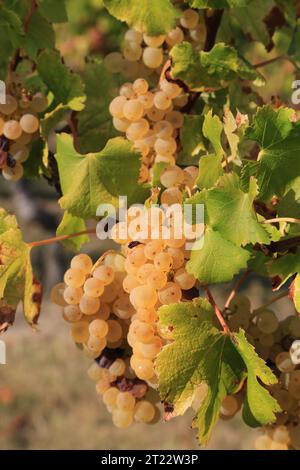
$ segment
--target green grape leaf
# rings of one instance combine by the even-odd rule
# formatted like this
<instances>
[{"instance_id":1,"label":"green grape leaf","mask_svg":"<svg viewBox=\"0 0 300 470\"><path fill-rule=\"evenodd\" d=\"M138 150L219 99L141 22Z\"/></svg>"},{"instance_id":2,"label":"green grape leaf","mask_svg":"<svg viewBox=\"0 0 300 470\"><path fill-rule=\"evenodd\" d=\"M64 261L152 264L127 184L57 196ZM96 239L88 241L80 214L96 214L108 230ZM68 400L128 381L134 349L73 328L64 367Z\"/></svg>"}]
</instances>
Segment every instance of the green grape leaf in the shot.
<instances>
[{"instance_id":1,"label":"green grape leaf","mask_svg":"<svg viewBox=\"0 0 300 470\"><path fill-rule=\"evenodd\" d=\"M284 256L280 257L277 259L269 261L267 265L268 273L270 277L273 277L276 282L274 282L274 290L278 290L295 274L300 272L300 250L299 248L295 254L288 253Z\"/></svg>"},{"instance_id":2,"label":"green grape leaf","mask_svg":"<svg viewBox=\"0 0 300 470\"><path fill-rule=\"evenodd\" d=\"M246 398L243 409L243 417L246 424L253 427L266 425L275 421L277 413L281 411L281 409L277 402L261 384L262 383L267 386L277 383L277 379L269 367L267 367L265 363L256 353L254 347L247 341L244 330L240 330L239 332L232 335L233 344L235 344L237 350L243 359L247 369L247 381Z\"/></svg>"},{"instance_id":3,"label":"green grape leaf","mask_svg":"<svg viewBox=\"0 0 300 470\"><path fill-rule=\"evenodd\" d=\"M19 228L15 217L8 214L4 209L0 209L0 299L4 299L4 302L15 309L21 300L23 302L25 319L32 325L37 323L40 311L41 297L41 286L34 277L31 266L30 253L31 249L23 240L21 231Z\"/></svg>"},{"instance_id":4,"label":"green grape leaf","mask_svg":"<svg viewBox=\"0 0 300 470\"><path fill-rule=\"evenodd\" d=\"M198 155L201 150L205 151L205 139L202 130L204 119L203 115L184 115L184 122L183 126L180 131L180 139L183 149L184 155L189 156L193 156Z\"/></svg>"},{"instance_id":5,"label":"green grape leaf","mask_svg":"<svg viewBox=\"0 0 300 470\"><path fill-rule=\"evenodd\" d=\"M205 189L188 199L186 203L192 204L195 209L198 204L203 204L205 213L204 217L206 228L203 241L203 247L197 240L193 248L190 260L187 264L187 270L192 274L203 284L226 282L230 281L241 269L245 268L250 258L251 254L241 246L258 243L270 244L270 234L257 219L253 206L253 202L257 194L257 185L255 179L251 179L248 193L243 192L239 186L239 177L233 173L219 177L216 186L209 189Z\"/></svg>"},{"instance_id":6,"label":"green grape leaf","mask_svg":"<svg viewBox=\"0 0 300 470\"><path fill-rule=\"evenodd\" d=\"M131 143L120 137L109 140L102 152L82 155L74 150L72 137L67 134L60 134L57 138L57 152L55 156L57 161L63 197L59 200L61 207L75 216L86 218L95 218L98 206L105 203L118 207L118 196L128 196L128 204L145 201L149 195L149 188L138 184L140 165L140 155L133 150Z\"/></svg>"},{"instance_id":7,"label":"green grape leaf","mask_svg":"<svg viewBox=\"0 0 300 470\"><path fill-rule=\"evenodd\" d=\"M251 179L250 185L248 193L243 192L240 188L239 183L239 178L236 174L232 173L223 176L219 178L217 186L208 190L204 190L191 197L188 202L194 204L204 204L205 208L205 222L209 227L218 232L229 241L237 245L245 245L248 243L263 243L267 244L270 242L268 234L264 227L258 221L253 206L254 199L257 195L257 185L254 178Z\"/></svg>"},{"instance_id":8,"label":"green grape leaf","mask_svg":"<svg viewBox=\"0 0 300 470\"><path fill-rule=\"evenodd\" d=\"M36 58L39 50L44 49L55 49L55 35L53 27L51 23L37 10L33 14L29 23L28 27L26 31L25 40L25 47L29 56ZM51 68L51 64L47 64L49 68L48 72L50 73Z\"/></svg>"},{"instance_id":9,"label":"green grape leaf","mask_svg":"<svg viewBox=\"0 0 300 470\"><path fill-rule=\"evenodd\" d=\"M85 222L82 218L71 215L69 212L65 211L62 219L57 229L56 234L58 236L68 235L76 233L86 231L86 226ZM86 234L84 234L79 236L72 238L64 240L61 243L68 249L75 252L79 251L82 245L89 242L90 237Z\"/></svg>"},{"instance_id":10,"label":"green grape leaf","mask_svg":"<svg viewBox=\"0 0 300 470\"><path fill-rule=\"evenodd\" d=\"M215 114L214 117L211 109L205 116L203 127L203 134L211 143L217 155L223 155L224 151L222 147L221 137L223 130L223 125L219 117Z\"/></svg>"},{"instance_id":11,"label":"green grape leaf","mask_svg":"<svg viewBox=\"0 0 300 470\"><path fill-rule=\"evenodd\" d=\"M256 115L252 126L247 129L246 133L246 137L257 142L261 148L258 158L258 162L255 168L260 191L260 197L266 200L275 195L282 197L286 190L300 174L300 161L298 157L300 148L300 122L294 123L290 120L294 110L284 108L280 108L276 110L268 106L259 109Z\"/></svg>"},{"instance_id":12,"label":"green grape leaf","mask_svg":"<svg viewBox=\"0 0 300 470\"><path fill-rule=\"evenodd\" d=\"M159 311L159 319L161 327L169 330L173 342L164 347L156 361L156 369L158 374L160 395L163 401L173 404L175 413L180 416L190 407L193 401L197 387L204 382L208 387L208 392L193 422L193 427L198 428L198 438L204 445L208 441L213 427L218 419L220 407L225 396L236 392L245 377L244 364L239 354L233 346L229 336L224 334L212 324L213 312L212 308L206 300L200 298L192 302L174 304L161 307Z\"/></svg>"},{"instance_id":13,"label":"green grape leaf","mask_svg":"<svg viewBox=\"0 0 300 470\"><path fill-rule=\"evenodd\" d=\"M68 21L67 11L66 9L65 0L38 0L39 8L44 17L45 17L52 23L63 23Z\"/></svg>"},{"instance_id":14,"label":"green grape leaf","mask_svg":"<svg viewBox=\"0 0 300 470\"><path fill-rule=\"evenodd\" d=\"M112 118L109 112L109 105L114 96L114 88L118 86L116 76L109 73L105 68L102 62L97 61L87 63L82 78L85 85L85 91L87 97L84 110L80 112L77 117L78 147L81 153L97 152L101 150L109 139L117 135L112 123Z\"/></svg>"},{"instance_id":15,"label":"green grape leaf","mask_svg":"<svg viewBox=\"0 0 300 470\"><path fill-rule=\"evenodd\" d=\"M222 159L222 155L217 156L215 155L205 155L200 158L199 165L199 173L198 177L196 181L197 186L201 189L208 189L215 185L221 175L225 174L221 163Z\"/></svg>"},{"instance_id":16,"label":"green grape leaf","mask_svg":"<svg viewBox=\"0 0 300 470\"><path fill-rule=\"evenodd\" d=\"M193 427L197 428L200 442L206 444L210 436L213 427L217 421L223 399L228 395L239 391L247 378L246 385L246 399L244 407L244 416L253 426L253 421L262 425L271 424L276 418L275 413L281 410L278 405L262 384L267 385L275 384L277 379L261 358L257 356L252 345L247 342L244 331L228 335L219 330L213 323L214 313L210 304L204 298L199 298L192 301L162 306L159 310L159 320L161 331L166 331L170 342L163 348L155 363L159 384L159 390L162 401L173 405L175 415L182 415L192 405L197 389L201 384L205 383L207 387L207 392L193 421Z\"/></svg>"},{"instance_id":17,"label":"green grape leaf","mask_svg":"<svg viewBox=\"0 0 300 470\"><path fill-rule=\"evenodd\" d=\"M252 81L258 85L263 83L263 79L256 69L249 64L246 60L240 57L234 48L223 43L217 43L210 52L201 51L197 52L187 41L173 47L171 51L172 65L171 73L173 78L182 80L191 90L200 91L222 88L229 82L237 77Z\"/></svg>"},{"instance_id":18,"label":"green grape leaf","mask_svg":"<svg viewBox=\"0 0 300 470\"><path fill-rule=\"evenodd\" d=\"M246 6L254 0L188 0L191 7L200 9L211 8L222 9L228 7L244 7Z\"/></svg>"},{"instance_id":19,"label":"green grape leaf","mask_svg":"<svg viewBox=\"0 0 300 470\"><path fill-rule=\"evenodd\" d=\"M176 20L179 16L179 12L175 7L170 0L104 0L104 4L111 15L122 21L126 21L129 26L153 36L166 33L172 29L175 25Z\"/></svg>"},{"instance_id":20,"label":"green grape leaf","mask_svg":"<svg viewBox=\"0 0 300 470\"><path fill-rule=\"evenodd\" d=\"M246 250L225 239L219 233L207 228L204 235L204 245L198 249L196 244L193 248L190 259L186 266L187 271L192 274L203 284L209 284L227 282L231 281L235 275L247 266L247 263L250 258L250 253Z\"/></svg>"},{"instance_id":21,"label":"green grape leaf","mask_svg":"<svg viewBox=\"0 0 300 470\"><path fill-rule=\"evenodd\" d=\"M81 111L84 107L85 95L82 83L80 78L77 74L73 73L62 63L60 55L57 51L49 50L45 50L38 55L37 64L38 71L42 79L54 96L57 101L75 111Z\"/></svg>"},{"instance_id":22,"label":"green grape leaf","mask_svg":"<svg viewBox=\"0 0 300 470\"><path fill-rule=\"evenodd\" d=\"M224 112L224 132L227 138L228 142L230 148L231 156L234 160L237 159L238 155L239 136L236 134L237 128L236 120L229 108L226 108Z\"/></svg>"}]
</instances>

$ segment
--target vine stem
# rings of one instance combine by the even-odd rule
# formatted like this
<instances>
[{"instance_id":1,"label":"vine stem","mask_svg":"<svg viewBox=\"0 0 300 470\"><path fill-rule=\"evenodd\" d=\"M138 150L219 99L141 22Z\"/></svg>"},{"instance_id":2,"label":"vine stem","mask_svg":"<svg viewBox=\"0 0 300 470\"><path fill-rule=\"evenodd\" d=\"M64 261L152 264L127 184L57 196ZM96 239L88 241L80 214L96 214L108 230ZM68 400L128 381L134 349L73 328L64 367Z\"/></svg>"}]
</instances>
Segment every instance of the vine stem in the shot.
<instances>
[{"instance_id":1,"label":"vine stem","mask_svg":"<svg viewBox=\"0 0 300 470\"><path fill-rule=\"evenodd\" d=\"M277 61L282 59L286 59L286 57L282 55L275 57L271 59L264 61L254 65L254 68L259 68L264 67L273 63L277 62Z\"/></svg>"},{"instance_id":2,"label":"vine stem","mask_svg":"<svg viewBox=\"0 0 300 470\"><path fill-rule=\"evenodd\" d=\"M267 219L262 222L262 223L267 224L282 222L293 223L300 224L300 219L288 217L279 217L277 218Z\"/></svg>"},{"instance_id":3,"label":"vine stem","mask_svg":"<svg viewBox=\"0 0 300 470\"><path fill-rule=\"evenodd\" d=\"M225 309L229 308L229 305L236 295L238 291L242 285L246 280L251 273L251 270L248 270L243 273L243 274L237 281L229 295L225 303L224 309L225 307Z\"/></svg>"},{"instance_id":4,"label":"vine stem","mask_svg":"<svg viewBox=\"0 0 300 470\"><path fill-rule=\"evenodd\" d=\"M275 297L260 307L258 309L254 310L250 318L252 319L256 317L258 313L259 313L274 303L289 295L289 291L285 291Z\"/></svg>"},{"instance_id":5,"label":"vine stem","mask_svg":"<svg viewBox=\"0 0 300 470\"><path fill-rule=\"evenodd\" d=\"M208 300L214 309L215 313L222 328L225 334L229 335L230 333L229 327L228 326L221 312L216 303L208 286L205 286L204 288L206 292Z\"/></svg>"},{"instance_id":6,"label":"vine stem","mask_svg":"<svg viewBox=\"0 0 300 470\"><path fill-rule=\"evenodd\" d=\"M76 232L76 233L59 236L48 239L33 242L26 244L30 247L36 247L43 246L62 241L80 236L88 234L95 234L96 232L96 228L92 228L94 229L89 229L84 231Z\"/></svg>"}]
</instances>

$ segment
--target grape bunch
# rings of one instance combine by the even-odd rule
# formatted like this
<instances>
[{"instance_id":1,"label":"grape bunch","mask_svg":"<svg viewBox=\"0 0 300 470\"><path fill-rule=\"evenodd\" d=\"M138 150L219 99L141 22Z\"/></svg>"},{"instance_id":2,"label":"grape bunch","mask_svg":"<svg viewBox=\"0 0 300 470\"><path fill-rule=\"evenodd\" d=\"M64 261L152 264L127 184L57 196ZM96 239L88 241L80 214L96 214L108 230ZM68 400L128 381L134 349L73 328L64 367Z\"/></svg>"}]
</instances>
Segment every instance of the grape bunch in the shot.
<instances>
[{"instance_id":1,"label":"grape bunch","mask_svg":"<svg viewBox=\"0 0 300 470\"><path fill-rule=\"evenodd\" d=\"M7 94L5 98L5 104L0 104L0 169L4 178L9 181L17 181L22 177L24 172L22 164L28 159L30 152L32 143L39 134L40 123L39 122L38 113L45 111L48 106L48 100L42 93L38 93L32 96L22 89L16 89L15 95Z\"/></svg>"},{"instance_id":2,"label":"grape bunch","mask_svg":"<svg viewBox=\"0 0 300 470\"><path fill-rule=\"evenodd\" d=\"M267 388L278 402L282 410L278 415L275 423L262 429L262 434L255 440L255 447L259 450L287 450L300 448L300 325L300 317L296 315L291 315L279 321L275 312L268 308L262 308L252 311L249 299L242 295L237 295L224 313L231 331L238 331L240 327L245 330L248 341L254 346L258 355L263 358L278 378L278 383ZM243 390L237 394L227 397L222 405L221 416L226 418L234 416L240 410L243 400ZM224 404L226 411L224 415Z\"/></svg>"},{"instance_id":3,"label":"grape bunch","mask_svg":"<svg viewBox=\"0 0 300 470\"><path fill-rule=\"evenodd\" d=\"M128 427L134 420L138 422L151 422L158 413L157 407L144 398L148 390L148 385L134 374L130 366L128 346L126 339L131 317L134 313L134 309L130 302L129 295L122 289L123 281L126 275L124 268L125 258L120 254L113 254L109 252L94 265L90 257L84 254L77 255L72 259L70 268L65 273L64 282L55 286L51 292L52 301L63 308L63 318L71 325L71 336L74 341L85 353L89 357L95 360L88 371L89 377L96 382L96 393L103 396L103 402L111 413L115 426L123 428Z\"/></svg>"},{"instance_id":4,"label":"grape bunch","mask_svg":"<svg viewBox=\"0 0 300 470\"><path fill-rule=\"evenodd\" d=\"M140 152L142 159L140 178L141 183L148 181L151 176L150 170L155 163L164 162L171 165L175 164L178 147L178 143L179 131L183 124L184 120L184 116L179 110L186 105L188 98L180 86L165 79L161 80L157 89L149 90L149 85L146 79L140 78L131 83L125 83L120 89L119 96L113 99L109 107L110 112L113 117L113 124L116 129L125 134L127 139L132 142L135 149Z\"/></svg>"},{"instance_id":5,"label":"grape bunch","mask_svg":"<svg viewBox=\"0 0 300 470\"><path fill-rule=\"evenodd\" d=\"M186 40L190 41L196 49L203 47L205 35L205 29L203 17L200 13L192 9L186 9L179 18L178 25L166 35L150 36L134 29L129 29L125 34L122 52L112 52L105 57L104 63L108 71L115 74L120 73L127 79L134 79L140 76L148 77L150 81L157 79L157 74L160 75L163 67L169 57L169 52L172 47Z\"/></svg>"}]
</instances>

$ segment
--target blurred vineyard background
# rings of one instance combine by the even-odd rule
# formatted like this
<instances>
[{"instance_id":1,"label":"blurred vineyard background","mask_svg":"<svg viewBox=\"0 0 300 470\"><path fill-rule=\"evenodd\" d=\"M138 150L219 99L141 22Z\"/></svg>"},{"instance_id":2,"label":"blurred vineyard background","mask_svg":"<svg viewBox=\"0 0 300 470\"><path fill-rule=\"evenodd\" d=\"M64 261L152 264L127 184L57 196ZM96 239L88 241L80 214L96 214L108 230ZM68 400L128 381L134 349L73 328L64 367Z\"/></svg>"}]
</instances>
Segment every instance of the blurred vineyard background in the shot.
<instances>
[{"instance_id":1,"label":"blurred vineyard background","mask_svg":"<svg viewBox=\"0 0 300 470\"><path fill-rule=\"evenodd\" d=\"M125 431L118 430L112 425L110 416L97 398L93 385L87 377L86 370L91 361L83 356L75 347L69 336L68 327L60 316L58 309L49 303L49 293L51 286L60 281L66 266L72 254L59 245L55 244L35 250L33 259L36 272L44 285L45 298L38 330L33 332L25 323L19 311L15 326L6 333L4 338L7 344L7 366L0 366L0 449L193 449L198 447L194 431L190 429L191 415L153 426L136 425ZM125 27L109 16L99 0L68 0L69 23L58 27L58 47L62 52L68 65L79 72L83 69L86 55L100 57L119 48ZM58 193L45 181L23 181L9 184L0 179L0 206L16 214L27 241L37 240L53 236L63 214L57 204ZM252 449L256 432L245 427L239 416L231 421L220 421L207 449ZM266 87L258 91L264 100L281 100L290 106L291 84L295 77L292 66L283 60L263 68L263 72L268 81ZM276 41L277 47L269 54L254 45L248 46L247 54L252 63L258 63L276 56L284 49L286 40L283 29ZM250 278L244 289L250 296L254 307L261 305L270 295L269 286L264 285L259 279ZM106 249L105 245L93 240L84 248L96 259ZM287 299L276 303L276 309L282 316L290 312ZM220 300L227 294L221 290L215 294Z\"/></svg>"}]
</instances>

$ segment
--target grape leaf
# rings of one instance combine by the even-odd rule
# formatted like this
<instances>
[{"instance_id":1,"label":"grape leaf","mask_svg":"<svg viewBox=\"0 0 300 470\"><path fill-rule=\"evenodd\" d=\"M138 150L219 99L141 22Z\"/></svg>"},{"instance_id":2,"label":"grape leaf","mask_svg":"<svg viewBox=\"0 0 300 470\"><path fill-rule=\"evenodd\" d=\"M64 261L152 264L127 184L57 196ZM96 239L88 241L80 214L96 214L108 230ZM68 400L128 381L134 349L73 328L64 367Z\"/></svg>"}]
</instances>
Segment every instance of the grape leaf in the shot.
<instances>
[{"instance_id":1,"label":"grape leaf","mask_svg":"<svg viewBox=\"0 0 300 470\"><path fill-rule=\"evenodd\" d=\"M57 229L56 234L58 236L67 235L76 233L81 232L86 230L86 226L85 222L82 218L74 216L66 211L65 212L62 219ZM68 239L62 241L61 243L67 248L75 252L80 250L81 246L89 241L89 237L87 234L83 234L83 235Z\"/></svg>"},{"instance_id":2,"label":"grape leaf","mask_svg":"<svg viewBox=\"0 0 300 470\"><path fill-rule=\"evenodd\" d=\"M258 222L253 206L254 199L257 194L257 187L255 179L251 179L248 193L244 193L239 186L239 179L237 175L232 173L220 177L215 187L199 192L185 202L193 205L204 204L206 230L204 236L204 245L199 247L199 241L194 245L190 260L187 264L187 270L192 274L203 284L217 283L230 281L241 269L245 268L250 257L250 253L240 247L249 243L270 243L270 237L268 231Z\"/></svg>"},{"instance_id":3,"label":"grape leaf","mask_svg":"<svg viewBox=\"0 0 300 470\"><path fill-rule=\"evenodd\" d=\"M246 131L246 137L257 142L261 148L258 158L258 163L255 168L260 191L260 197L266 200L274 195L283 196L288 187L300 175L300 162L299 158L300 144L300 122L295 123L291 122L291 118L293 110L285 108L280 108L276 110L268 106L259 109L255 117L253 124Z\"/></svg>"},{"instance_id":4,"label":"grape leaf","mask_svg":"<svg viewBox=\"0 0 300 470\"><path fill-rule=\"evenodd\" d=\"M212 144L217 155L223 155L224 151L222 147L221 136L223 131L223 127L222 123L217 115L213 115L212 109L205 116L203 127L203 134Z\"/></svg>"},{"instance_id":5,"label":"grape leaf","mask_svg":"<svg viewBox=\"0 0 300 470\"><path fill-rule=\"evenodd\" d=\"M264 227L258 222L253 206L253 202L257 194L257 185L254 178L251 179L250 185L248 193L243 192L239 186L239 178L235 173L223 175L218 181L217 186L208 190L204 190L191 197L187 202L194 204L205 204L205 222L209 227L218 232L229 241L237 245L245 245L248 243L263 243L267 244L270 242L268 234Z\"/></svg>"},{"instance_id":6,"label":"grape leaf","mask_svg":"<svg viewBox=\"0 0 300 470\"><path fill-rule=\"evenodd\" d=\"M30 258L30 248L23 240L21 231L19 228L15 217L8 214L4 209L0 209L0 299L4 299L7 304L16 308L19 302L23 301L25 319L32 325L37 323L40 311L41 297L41 286L34 277L32 270Z\"/></svg>"},{"instance_id":7,"label":"grape leaf","mask_svg":"<svg viewBox=\"0 0 300 470\"><path fill-rule=\"evenodd\" d=\"M26 31L25 40L25 44L24 46L29 56L33 57L35 59L39 50L44 49L54 49L55 45L55 35L53 27L51 23L37 10L33 14L29 23L28 27ZM49 70L49 75L51 66L52 65L48 64Z\"/></svg>"},{"instance_id":8,"label":"grape leaf","mask_svg":"<svg viewBox=\"0 0 300 470\"><path fill-rule=\"evenodd\" d=\"M68 105L59 104L59 105L49 112L44 115L40 122L41 122L41 130L42 136L46 139L51 131L53 131L58 123L64 119L67 115L70 110L68 106Z\"/></svg>"},{"instance_id":9,"label":"grape leaf","mask_svg":"<svg viewBox=\"0 0 300 470\"><path fill-rule=\"evenodd\" d=\"M183 126L180 131L180 139L183 149L184 154L190 156L194 156L198 154L201 150L205 150L204 136L202 130L204 119L203 115L184 115L184 122Z\"/></svg>"},{"instance_id":10,"label":"grape leaf","mask_svg":"<svg viewBox=\"0 0 300 470\"><path fill-rule=\"evenodd\" d=\"M207 228L204 235L204 246L197 250L197 245L193 247L190 259L186 266L187 271L192 274L203 284L211 284L215 283L228 282L232 280L234 276L247 266L247 262L250 257L250 253L246 250L223 238L219 233Z\"/></svg>"},{"instance_id":11,"label":"grape leaf","mask_svg":"<svg viewBox=\"0 0 300 470\"><path fill-rule=\"evenodd\" d=\"M222 155L218 156L214 155L205 155L200 158L199 165L199 173L198 177L196 181L197 186L201 189L208 189L215 185L220 176L224 175L224 171L221 163L222 159Z\"/></svg>"},{"instance_id":12,"label":"grape leaf","mask_svg":"<svg viewBox=\"0 0 300 470\"><path fill-rule=\"evenodd\" d=\"M77 115L77 122L78 140L79 148L81 153L96 152L101 150L109 139L117 134L113 126L111 116L109 112L109 104L113 97L114 88L118 86L116 76L109 73L105 68L102 62L96 61L87 63L83 75L83 81L85 85L85 91L87 97L84 110Z\"/></svg>"},{"instance_id":13,"label":"grape leaf","mask_svg":"<svg viewBox=\"0 0 300 470\"><path fill-rule=\"evenodd\" d=\"M128 204L139 202L144 202L149 195L149 188L138 184L140 165L140 155L133 150L131 143L120 137L109 140L102 152L83 155L77 153L73 146L73 141L71 136L67 134L60 134L57 138L57 152L55 156L58 164L59 173L63 196L59 201L62 208L69 211L72 215L84 218L96 218L97 207L103 203L109 203L117 207L119 196L128 196Z\"/></svg>"},{"instance_id":14,"label":"grape leaf","mask_svg":"<svg viewBox=\"0 0 300 470\"><path fill-rule=\"evenodd\" d=\"M277 380L275 376L260 357L256 353L254 348L247 340L244 331L240 329L239 333L232 335L233 342L244 361L247 368L247 385L246 398L243 409L243 417L246 424L253 427L266 425L275 421L276 417L275 413L280 412L281 409L277 402L261 384L270 385L276 384Z\"/></svg>"},{"instance_id":15,"label":"grape leaf","mask_svg":"<svg viewBox=\"0 0 300 470\"><path fill-rule=\"evenodd\" d=\"M38 55L37 64L38 71L42 79L59 103L66 105L72 110L79 111L84 109L85 95L80 77L74 73L71 72L62 62L59 54L57 51L49 50L45 50Z\"/></svg>"},{"instance_id":16,"label":"grape leaf","mask_svg":"<svg viewBox=\"0 0 300 470\"><path fill-rule=\"evenodd\" d=\"M175 25L175 22L179 15L179 13L171 1L167 0L104 0L104 4L111 15L122 21L126 21L129 26L153 36L169 32Z\"/></svg>"},{"instance_id":17,"label":"grape leaf","mask_svg":"<svg viewBox=\"0 0 300 470\"><path fill-rule=\"evenodd\" d=\"M182 80L191 90L200 91L222 88L230 81L238 77L252 81L258 85L264 83L261 75L244 59L240 57L234 48L223 43L218 43L208 52L201 51L197 52L189 42L183 42L171 49L172 66L171 72L173 78Z\"/></svg>"},{"instance_id":18,"label":"grape leaf","mask_svg":"<svg viewBox=\"0 0 300 470\"><path fill-rule=\"evenodd\" d=\"M39 8L44 17L47 18L50 22L55 23L62 23L67 21L68 19L65 2L65 0L38 0Z\"/></svg>"},{"instance_id":19,"label":"grape leaf","mask_svg":"<svg viewBox=\"0 0 300 470\"><path fill-rule=\"evenodd\" d=\"M206 444L217 420L222 402L226 395L235 393L240 390L247 376L247 401L245 407L261 424L272 423L275 418L274 412L279 411L277 403L257 381L257 377L267 385L275 383L276 379L260 358L256 355L252 346L248 344L242 330L236 334L226 335L213 325L214 314L211 306L205 299L199 298L191 302L180 303L163 306L159 309L159 316L160 328L168 330L168 336L171 342L163 348L155 362L159 383L159 389L162 400L173 405L176 415L182 415L191 406L198 386L204 382L207 386L207 394L202 403L193 422L193 427L197 428L199 441ZM259 403L255 403L255 394L261 398L264 410Z\"/></svg>"}]
</instances>

